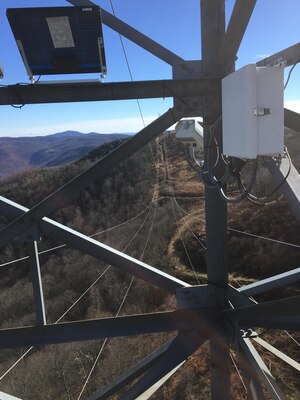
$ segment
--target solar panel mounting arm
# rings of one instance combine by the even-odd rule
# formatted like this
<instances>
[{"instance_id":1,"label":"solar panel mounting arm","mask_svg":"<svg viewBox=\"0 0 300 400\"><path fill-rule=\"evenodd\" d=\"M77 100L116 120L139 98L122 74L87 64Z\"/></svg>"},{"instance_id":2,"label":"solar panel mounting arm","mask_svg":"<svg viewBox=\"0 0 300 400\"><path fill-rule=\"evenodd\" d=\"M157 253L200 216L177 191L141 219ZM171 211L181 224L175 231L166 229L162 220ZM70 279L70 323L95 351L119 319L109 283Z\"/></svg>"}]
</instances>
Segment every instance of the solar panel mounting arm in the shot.
<instances>
[{"instance_id":1,"label":"solar panel mounting arm","mask_svg":"<svg viewBox=\"0 0 300 400\"><path fill-rule=\"evenodd\" d=\"M103 23L118 33L141 47L162 60L171 65L180 62L185 62L182 58L140 32L108 12L101 8L102 21ZM66 0L71 4L75 6L95 6L95 3L88 0Z\"/></svg>"}]
</instances>

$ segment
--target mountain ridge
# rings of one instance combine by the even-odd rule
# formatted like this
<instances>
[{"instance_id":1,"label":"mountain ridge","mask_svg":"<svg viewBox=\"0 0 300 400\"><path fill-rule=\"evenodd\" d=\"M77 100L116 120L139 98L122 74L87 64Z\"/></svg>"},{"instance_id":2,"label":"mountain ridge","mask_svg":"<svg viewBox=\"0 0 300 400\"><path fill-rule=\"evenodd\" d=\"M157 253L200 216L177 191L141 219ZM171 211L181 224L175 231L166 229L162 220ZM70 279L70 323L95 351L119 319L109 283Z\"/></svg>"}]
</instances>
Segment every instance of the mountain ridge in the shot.
<instances>
[{"instance_id":1,"label":"mountain ridge","mask_svg":"<svg viewBox=\"0 0 300 400\"><path fill-rule=\"evenodd\" d=\"M0 137L0 179L15 173L28 169L39 167L50 167L63 165L81 158L96 147L108 142L129 136L121 133L103 134L92 132L86 134L78 131L69 130L44 136L24 137Z\"/></svg>"}]
</instances>

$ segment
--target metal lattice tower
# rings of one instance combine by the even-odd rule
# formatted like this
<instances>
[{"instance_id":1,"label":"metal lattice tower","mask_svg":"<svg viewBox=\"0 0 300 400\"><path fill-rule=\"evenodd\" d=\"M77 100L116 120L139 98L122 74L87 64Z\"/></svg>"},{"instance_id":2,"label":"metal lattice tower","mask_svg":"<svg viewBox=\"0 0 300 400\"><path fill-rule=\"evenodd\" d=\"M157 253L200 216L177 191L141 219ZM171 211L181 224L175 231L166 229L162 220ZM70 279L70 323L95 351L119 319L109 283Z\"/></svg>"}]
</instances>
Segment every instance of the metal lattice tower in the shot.
<instances>
[{"instance_id":1,"label":"metal lattice tower","mask_svg":"<svg viewBox=\"0 0 300 400\"><path fill-rule=\"evenodd\" d=\"M45 216L64 205L89 184L107 175L113 167L119 164L182 118L200 115L194 110L207 103L202 112L204 124L204 143L208 143L209 127L221 113L221 79L234 70L235 58L255 5L256 0L236 0L229 24L225 31L225 0L201 0L202 61L187 61L155 42L104 10L102 16L104 24L171 65L173 70L173 79L161 81L106 83L56 84L54 92L50 85L15 85L0 88L0 105L95 101L168 97L174 98L174 107L161 116L107 156L29 210L5 198L0 197L0 212L13 221L0 232L0 247L4 246L16 237L20 236L29 243L37 321L36 326L0 330L0 349L23 346L42 345L178 330L177 336L124 373L109 385L97 391L89 400L105 400L135 380L133 385L122 395L122 399L148 398L155 389L151 390L154 384L163 382L191 355L206 341L210 341L211 367L211 400L230 400L230 346L234 343L246 367L243 371L249 399L265 399L263 386L274 400L285 398L272 375L255 349L251 341L251 328L261 327L296 330L300 328L300 296L256 303L251 296L294 283L300 280L299 269L282 274L236 289L228 285L227 250L227 204L214 189L206 188L206 212L208 279L208 285L192 286L50 219ZM51 237L94 257L98 258L176 296L178 305L176 311L63 323L52 325L46 323L40 269L36 243L40 235ZM300 222L300 178L293 166L281 189L294 213ZM261 61L256 65L265 66L282 58L288 67L300 61L300 43ZM300 131L300 115L285 109L285 126ZM269 167L278 183L286 176L287 163L283 160L279 167L275 162ZM80 6L93 5L89 0L69 0L71 4ZM221 126L216 134L221 142Z\"/></svg>"}]
</instances>

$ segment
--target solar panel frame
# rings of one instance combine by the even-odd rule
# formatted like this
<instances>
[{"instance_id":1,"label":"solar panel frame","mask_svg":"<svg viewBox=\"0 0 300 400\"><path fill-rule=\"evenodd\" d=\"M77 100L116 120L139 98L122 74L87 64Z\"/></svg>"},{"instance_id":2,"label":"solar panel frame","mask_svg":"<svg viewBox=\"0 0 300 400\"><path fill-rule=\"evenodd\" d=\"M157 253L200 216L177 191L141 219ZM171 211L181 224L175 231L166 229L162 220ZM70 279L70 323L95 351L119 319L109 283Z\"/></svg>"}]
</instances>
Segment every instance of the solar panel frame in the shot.
<instances>
[{"instance_id":1,"label":"solar panel frame","mask_svg":"<svg viewBox=\"0 0 300 400\"><path fill-rule=\"evenodd\" d=\"M14 36L28 74L31 77L41 75L68 74L97 73L106 74L106 64L100 7L95 6L91 7L53 7L11 8L7 9L7 16Z\"/></svg>"}]
</instances>

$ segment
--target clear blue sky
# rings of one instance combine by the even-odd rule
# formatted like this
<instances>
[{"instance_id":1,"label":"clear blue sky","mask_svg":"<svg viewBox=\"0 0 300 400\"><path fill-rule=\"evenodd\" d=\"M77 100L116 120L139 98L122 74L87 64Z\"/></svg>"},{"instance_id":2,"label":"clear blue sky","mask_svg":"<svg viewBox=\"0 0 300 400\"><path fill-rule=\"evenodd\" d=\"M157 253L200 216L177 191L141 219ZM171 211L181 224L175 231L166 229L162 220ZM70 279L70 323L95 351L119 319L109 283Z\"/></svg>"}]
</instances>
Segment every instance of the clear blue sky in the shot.
<instances>
[{"instance_id":1,"label":"clear blue sky","mask_svg":"<svg viewBox=\"0 0 300 400\"><path fill-rule=\"evenodd\" d=\"M38 105L26 105L21 110L6 106L0 106L1 119L0 136L44 135L70 129L85 132L95 131L100 133L119 132L135 132L143 128L136 101L132 101L119 101L84 103L74 103ZM187 60L201 59L200 16L200 0L113 0L115 11L118 17ZM300 41L300 0L258 0L250 23L238 54L237 68L249 63L255 62L267 55L275 53ZM5 71L5 77L0 83L5 85L20 82L28 82L28 78L19 54L6 18L6 7L27 7L50 6L68 6L68 2L64 0L0 0L0 61ZM125 39L124 43L134 80L165 79L171 78L171 70L169 66ZM108 73L105 82L126 81L130 80L118 35L104 25L104 34ZM300 111L300 63L294 70L288 87L285 93L285 100L288 107ZM163 113L172 105L171 99L141 100L141 106L146 123ZM112 11L109 0L94 1L108 11ZM227 21L234 4L234 0L226 0ZM81 75L82 79L98 78L98 75ZM54 78L43 76L42 81ZM66 79L62 76L56 79Z\"/></svg>"}]
</instances>

